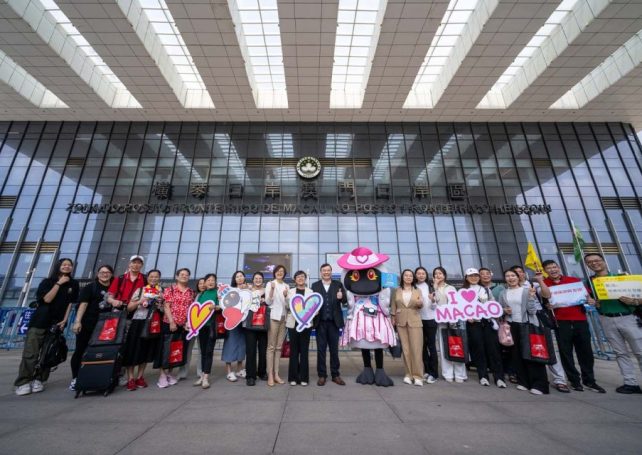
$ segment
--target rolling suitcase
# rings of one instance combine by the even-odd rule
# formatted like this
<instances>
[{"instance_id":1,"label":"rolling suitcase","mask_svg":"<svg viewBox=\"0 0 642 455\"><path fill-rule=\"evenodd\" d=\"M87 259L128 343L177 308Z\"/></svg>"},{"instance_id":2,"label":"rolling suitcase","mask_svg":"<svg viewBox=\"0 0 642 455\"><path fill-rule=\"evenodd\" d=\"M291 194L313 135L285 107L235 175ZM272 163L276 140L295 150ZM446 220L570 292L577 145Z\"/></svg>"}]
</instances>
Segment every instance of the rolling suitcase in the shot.
<instances>
[{"instance_id":1,"label":"rolling suitcase","mask_svg":"<svg viewBox=\"0 0 642 455\"><path fill-rule=\"evenodd\" d=\"M118 377L121 366L121 352L122 345L107 345L89 346L83 355L81 365L76 382L76 398L82 393L83 395L89 392L101 392L106 396L110 394L118 384Z\"/></svg>"}]
</instances>

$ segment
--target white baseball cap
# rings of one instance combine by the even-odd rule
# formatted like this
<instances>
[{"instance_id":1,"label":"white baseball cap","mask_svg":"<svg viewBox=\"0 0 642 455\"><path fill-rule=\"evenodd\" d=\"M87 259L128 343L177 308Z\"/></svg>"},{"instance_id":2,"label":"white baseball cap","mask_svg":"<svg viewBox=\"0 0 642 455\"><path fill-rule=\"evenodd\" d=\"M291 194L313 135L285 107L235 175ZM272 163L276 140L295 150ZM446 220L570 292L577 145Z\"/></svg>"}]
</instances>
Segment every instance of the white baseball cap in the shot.
<instances>
[{"instance_id":1,"label":"white baseball cap","mask_svg":"<svg viewBox=\"0 0 642 455\"><path fill-rule=\"evenodd\" d=\"M142 256L138 255L133 255L132 257L131 255L129 262L131 262L135 260L140 260L143 264L144 262L144 258Z\"/></svg>"},{"instance_id":2,"label":"white baseball cap","mask_svg":"<svg viewBox=\"0 0 642 455\"><path fill-rule=\"evenodd\" d=\"M468 268L465 272L465 276L473 275L475 274L479 275L479 270L475 268Z\"/></svg>"}]
</instances>

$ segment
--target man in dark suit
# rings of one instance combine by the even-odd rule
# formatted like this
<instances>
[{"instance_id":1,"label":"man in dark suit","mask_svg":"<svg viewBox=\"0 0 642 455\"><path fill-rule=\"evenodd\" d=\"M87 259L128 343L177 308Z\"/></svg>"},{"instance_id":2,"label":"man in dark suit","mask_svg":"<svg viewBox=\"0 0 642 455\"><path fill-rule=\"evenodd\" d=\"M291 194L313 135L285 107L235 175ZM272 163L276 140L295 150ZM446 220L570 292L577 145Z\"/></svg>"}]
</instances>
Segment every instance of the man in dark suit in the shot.
<instances>
[{"instance_id":1,"label":"man in dark suit","mask_svg":"<svg viewBox=\"0 0 642 455\"><path fill-rule=\"evenodd\" d=\"M338 352L339 336L340 329L344 327L342 305L347 304L347 295L342 283L336 280L332 280L332 267L326 263L320 267L321 279L311 285L312 290L323 297L323 305L313 322L316 330L317 352L317 368L319 379L317 385L324 386L327 380L326 357L326 349L330 349L330 365L332 381L339 385L346 385L339 372L340 364Z\"/></svg>"}]
</instances>

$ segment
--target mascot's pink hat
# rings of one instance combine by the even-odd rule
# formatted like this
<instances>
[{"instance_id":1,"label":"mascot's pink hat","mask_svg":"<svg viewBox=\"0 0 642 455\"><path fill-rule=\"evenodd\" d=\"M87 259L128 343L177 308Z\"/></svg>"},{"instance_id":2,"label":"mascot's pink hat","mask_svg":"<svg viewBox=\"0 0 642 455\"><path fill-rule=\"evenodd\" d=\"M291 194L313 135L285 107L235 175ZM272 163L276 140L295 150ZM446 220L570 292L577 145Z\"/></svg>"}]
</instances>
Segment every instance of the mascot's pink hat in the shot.
<instances>
[{"instance_id":1,"label":"mascot's pink hat","mask_svg":"<svg viewBox=\"0 0 642 455\"><path fill-rule=\"evenodd\" d=\"M374 253L369 249L365 247L357 247L349 253L344 254L338 259L337 264L344 269L353 270L360 270L375 267L385 262L389 259L389 256L382 254L378 254Z\"/></svg>"}]
</instances>

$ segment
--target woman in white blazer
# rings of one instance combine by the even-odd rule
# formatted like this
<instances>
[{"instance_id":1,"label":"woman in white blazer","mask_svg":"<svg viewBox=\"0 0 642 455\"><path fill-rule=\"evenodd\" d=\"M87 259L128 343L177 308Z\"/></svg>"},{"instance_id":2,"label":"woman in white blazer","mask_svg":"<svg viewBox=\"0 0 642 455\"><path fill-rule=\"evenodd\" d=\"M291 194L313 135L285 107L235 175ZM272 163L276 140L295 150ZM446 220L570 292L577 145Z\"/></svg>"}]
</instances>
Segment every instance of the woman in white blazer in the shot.
<instances>
[{"instance_id":1,"label":"woman in white blazer","mask_svg":"<svg viewBox=\"0 0 642 455\"><path fill-rule=\"evenodd\" d=\"M287 272L283 265L277 265L274 270L274 275L275 279L266 284L265 295L266 302L270 309L270 325L268 333L267 362L268 386L274 386L275 383L282 384L285 382L279 377L279 365L282 345L284 340L286 331L285 318L288 305L287 298L289 290L289 285L283 281Z\"/></svg>"}]
</instances>

